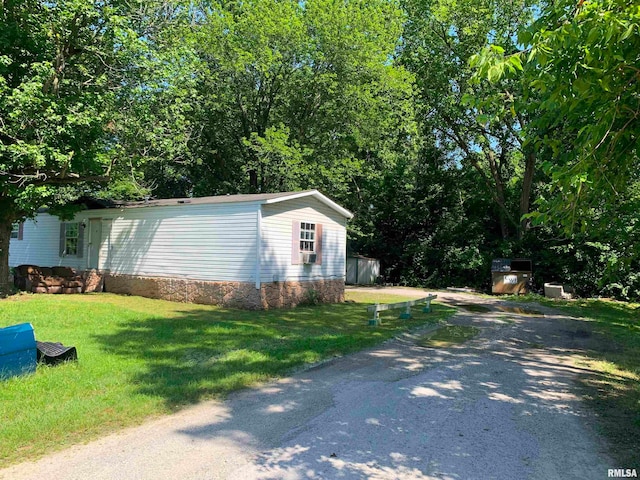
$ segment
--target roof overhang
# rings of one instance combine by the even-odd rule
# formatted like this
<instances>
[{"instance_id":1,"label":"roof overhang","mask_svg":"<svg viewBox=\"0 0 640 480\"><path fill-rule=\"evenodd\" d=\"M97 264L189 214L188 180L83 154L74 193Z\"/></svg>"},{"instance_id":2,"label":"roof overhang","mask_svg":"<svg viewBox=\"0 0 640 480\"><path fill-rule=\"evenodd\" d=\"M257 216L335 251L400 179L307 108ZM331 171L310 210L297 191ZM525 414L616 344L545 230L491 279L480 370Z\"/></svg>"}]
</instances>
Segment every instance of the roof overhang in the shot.
<instances>
[{"instance_id":1,"label":"roof overhang","mask_svg":"<svg viewBox=\"0 0 640 480\"><path fill-rule=\"evenodd\" d=\"M309 190L307 191L297 192L264 200L259 203L266 204L272 204L307 197L313 197L322 203L349 219L353 218L354 214L339 205L321 193L317 190Z\"/></svg>"},{"instance_id":2,"label":"roof overhang","mask_svg":"<svg viewBox=\"0 0 640 480\"><path fill-rule=\"evenodd\" d=\"M81 199L77 202L83 204L90 210L108 208L116 208L121 209L159 207L189 205L208 205L238 203L252 203L258 205L271 204L293 200L308 197L314 198L338 213L348 219L353 218L353 214L324 195L317 190L308 190L306 191L273 193L261 194L246 194L183 198L155 199L149 199L142 201L110 201L92 200L89 202L86 197Z\"/></svg>"}]
</instances>

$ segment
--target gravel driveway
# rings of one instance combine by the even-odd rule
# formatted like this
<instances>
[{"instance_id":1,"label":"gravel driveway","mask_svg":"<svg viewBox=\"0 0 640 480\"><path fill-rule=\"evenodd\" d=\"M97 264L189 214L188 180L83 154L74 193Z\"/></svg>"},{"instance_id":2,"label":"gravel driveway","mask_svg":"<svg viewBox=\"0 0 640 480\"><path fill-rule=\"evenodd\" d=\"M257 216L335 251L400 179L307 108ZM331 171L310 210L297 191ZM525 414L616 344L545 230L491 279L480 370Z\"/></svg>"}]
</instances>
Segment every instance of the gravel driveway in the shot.
<instances>
[{"instance_id":1,"label":"gravel driveway","mask_svg":"<svg viewBox=\"0 0 640 480\"><path fill-rule=\"evenodd\" d=\"M607 446L594 432L595 418L581 403L575 381L583 373L569 358L598 340L585 323L556 314L552 310L540 308L546 316L527 316L496 310L505 303L495 299L448 292L437 292L440 301L453 304L484 304L492 310L488 313L472 313L461 308L452 323L479 326L481 334L464 345L445 349L426 349L416 345L416 336L406 335L367 351L337 359L263 387L239 392L224 402L208 402L85 445L76 446L37 461L0 470L0 478L8 480L53 478L62 479L300 479L304 478L325 479L607 479L607 470L618 466L605 454ZM422 293L412 290L407 293L418 298Z\"/></svg>"}]
</instances>

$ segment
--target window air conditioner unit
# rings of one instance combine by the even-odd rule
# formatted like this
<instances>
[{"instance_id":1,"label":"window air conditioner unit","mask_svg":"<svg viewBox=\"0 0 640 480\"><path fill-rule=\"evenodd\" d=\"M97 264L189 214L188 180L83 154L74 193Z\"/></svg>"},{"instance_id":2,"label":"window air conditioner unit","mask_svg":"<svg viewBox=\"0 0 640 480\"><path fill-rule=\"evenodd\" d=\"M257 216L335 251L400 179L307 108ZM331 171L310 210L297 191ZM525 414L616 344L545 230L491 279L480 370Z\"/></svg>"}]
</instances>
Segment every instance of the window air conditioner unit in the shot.
<instances>
[{"instance_id":1,"label":"window air conditioner unit","mask_svg":"<svg viewBox=\"0 0 640 480\"><path fill-rule=\"evenodd\" d=\"M317 254L313 253L303 253L302 258L302 262L305 264L315 264L317 259Z\"/></svg>"}]
</instances>

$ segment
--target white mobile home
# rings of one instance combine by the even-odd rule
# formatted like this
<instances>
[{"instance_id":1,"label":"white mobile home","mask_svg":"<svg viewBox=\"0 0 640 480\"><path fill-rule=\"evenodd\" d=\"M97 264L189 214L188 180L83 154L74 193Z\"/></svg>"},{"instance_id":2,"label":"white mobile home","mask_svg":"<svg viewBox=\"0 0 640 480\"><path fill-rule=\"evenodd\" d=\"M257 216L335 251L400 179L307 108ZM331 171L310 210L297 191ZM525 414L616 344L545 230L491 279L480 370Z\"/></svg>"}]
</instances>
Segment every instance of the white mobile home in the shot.
<instances>
[{"instance_id":1,"label":"white mobile home","mask_svg":"<svg viewBox=\"0 0 640 480\"><path fill-rule=\"evenodd\" d=\"M292 306L311 298L326 302L343 301L346 264L346 223L352 214L316 190L300 192L154 200L116 204L108 208L92 208L79 212L72 221L62 221L44 212L16 229L10 244L10 265L67 266L82 271L95 271L103 277L105 291L133 294L177 301L255 308L272 308Z\"/></svg>"}]
</instances>

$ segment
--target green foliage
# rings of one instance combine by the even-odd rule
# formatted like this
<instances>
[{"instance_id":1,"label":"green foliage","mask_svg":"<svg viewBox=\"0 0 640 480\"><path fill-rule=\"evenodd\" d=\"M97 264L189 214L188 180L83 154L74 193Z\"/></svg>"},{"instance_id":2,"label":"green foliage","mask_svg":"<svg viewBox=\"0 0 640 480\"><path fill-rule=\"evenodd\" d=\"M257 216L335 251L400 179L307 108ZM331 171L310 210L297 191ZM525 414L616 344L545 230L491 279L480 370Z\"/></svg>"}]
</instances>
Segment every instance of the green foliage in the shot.
<instances>
[{"instance_id":1,"label":"green foliage","mask_svg":"<svg viewBox=\"0 0 640 480\"><path fill-rule=\"evenodd\" d=\"M195 55L194 38L189 32L198 14L191 2L156 0L89 2L74 0L55 2L29 1L0 3L0 38L3 48L0 58L0 295L7 290L6 277L9 226L12 222L35 215L38 208L48 205L53 213L67 217L79 208L73 201L84 195L124 199L146 196L158 185L154 176L144 177L145 171L160 172L176 193L182 193L185 179L174 166L195 161L189 144L203 131L196 114L199 100L195 90L199 58Z\"/></svg>"},{"instance_id":2,"label":"green foliage","mask_svg":"<svg viewBox=\"0 0 640 480\"><path fill-rule=\"evenodd\" d=\"M603 200L614 203L621 192L625 192L630 181L637 180L637 173L640 166L638 147L640 104L640 93L638 89L638 52L640 48L640 8L635 2L612 0L585 2L574 8L567 3L561 3L548 11L529 29L522 34L523 40L532 44L527 60L539 68L538 78L531 85L540 92L541 100L538 105L541 115L537 122L554 131L548 138L537 140L552 150L553 160L545 167L552 177L552 195L540 201L540 221L558 221L569 227L576 225L586 227L583 217L589 215L592 208L600 208Z\"/></svg>"},{"instance_id":3,"label":"green foliage","mask_svg":"<svg viewBox=\"0 0 640 480\"><path fill-rule=\"evenodd\" d=\"M545 4L535 22L520 27L519 44L526 49L508 53L486 47L473 61L481 74L496 82L517 70L514 62L521 62L524 71L518 76L525 81L533 94L524 96L520 111L536 113L524 131L526 142L547 155L543 168L550 179L548 194L537 201L538 210L531 217L538 223L559 223L570 233L576 226L584 230L590 227L589 219L595 211L603 211L616 201L637 178L639 160L638 147L638 117L640 113L640 97L638 89L638 52L640 48L640 9L635 2L620 0L599 0L583 2L564 1Z\"/></svg>"},{"instance_id":4,"label":"green foliage","mask_svg":"<svg viewBox=\"0 0 640 480\"><path fill-rule=\"evenodd\" d=\"M524 86L508 103L513 115L527 118L528 122L520 122L523 150L535 151L537 156L546 160L539 166L536 211L524 216L538 226L524 242L514 244L515 249L533 258L539 272L536 282L541 289L543 281L553 280L574 285L581 295L609 295L624 299L639 298L637 273L640 267L637 235L638 209L638 115L640 111L640 97L637 86L637 69L640 35L638 31L639 9L633 2L604 0L574 3L569 1L542 4L534 22L520 22L518 26L518 43L505 50L498 41L486 46L470 59L470 65L477 70L478 84L498 86L515 81ZM478 94L466 100L469 105L489 105L493 108L504 108L505 100L480 90Z\"/></svg>"},{"instance_id":5,"label":"green foliage","mask_svg":"<svg viewBox=\"0 0 640 480\"><path fill-rule=\"evenodd\" d=\"M521 235L528 225L520 223L520 217L528 212L536 157L522 142L521 132L528 119L526 115L517 114L514 105L521 96L524 84L518 80L504 79L494 83L475 81L470 61L479 50L493 42L490 50L497 54L517 49L513 32L531 16L527 1L509 2L490 0L474 1L426 0L406 0L405 5L409 17L403 37L404 41L401 60L416 76L418 91L418 111L425 140L439 144L456 165L472 167L479 176L479 187L491 198L493 214L500 226L503 239ZM515 61L508 65L514 70L522 66ZM498 74L492 70L492 78Z\"/></svg>"},{"instance_id":6,"label":"green foliage","mask_svg":"<svg viewBox=\"0 0 640 480\"><path fill-rule=\"evenodd\" d=\"M438 149L425 149L417 161L398 163L394 169L387 170L381 178L366 184L366 190L361 193L368 208L361 212L356 211L355 219L361 226L361 234L352 233L352 248L382 260L382 273L386 281L417 286L444 287L454 285L480 286L488 281L486 273L492 250L501 237L499 227L492 216L487 214L491 208L491 199L483 196L477 187L479 180L473 168L453 168ZM364 224L362 218L367 218L370 224Z\"/></svg>"},{"instance_id":7,"label":"green foliage","mask_svg":"<svg viewBox=\"0 0 640 480\"><path fill-rule=\"evenodd\" d=\"M3 2L0 6L0 43L4 46L0 63L0 186L3 215L12 220L30 215L46 201L56 202L57 186L104 175L108 167L108 159L104 156L101 143L115 97L109 67L116 67L115 47L127 34L121 30L119 5L97 6L73 0L51 3L32 0L23 2Z\"/></svg>"},{"instance_id":8,"label":"green foliage","mask_svg":"<svg viewBox=\"0 0 640 480\"><path fill-rule=\"evenodd\" d=\"M301 303L302 306L313 306L318 305L320 304L320 300L319 293L317 290L313 289L308 289L305 294L305 296L302 302Z\"/></svg>"},{"instance_id":9,"label":"green foliage","mask_svg":"<svg viewBox=\"0 0 640 480\"><path fill-rule=\"evenodd\" d=\"M340 2L317 0L306 2L254 0L247 2L212 2L184 34L198 63L188 117L190 122L202 128L196 135L190 135L186 147L189 153L180 160L150 163L145 176L157 186L155 193L159 195L207 195L218 193L259 192L319 188L348 205L353 201L349 194L358 179L374 175L413 142L407 135L412 134L411 76L392 61L401 34L402 14L396 3L379 0Z\"/></svg>"},{"instance_id":10,"label":"green foliage","mask_svg":"<svg viewBox=\"0 0 640 480\"><path fill-rule=\"evenodd\" d=\"M524 165L523 157L518 144L517 119L513 118L508 107L491 109L480 102L479 85L474 85L468 59L495 35L508 46L512 41L509 34L518 16L526 16L524 5L495 2L460 2L421 0L403 1L407 16L399 60L415 77L415 107L418 125L417 148L414 155L402 157L359 184L358 196L363 200L354 210L355 216L351 230L352 250L382 259L382 271L385 281L436 287L455 285L482 286L488 281L487 267L502 239L517 234ZM503 91L492 86L483 87L482 92L498 96Z\"/></svg>"},{"instance_id":11,"label":"green foliage","mask_svg":"<svg viewBox=\"0 0 640 480\"><path fill-rule=\"evenodd\" d=\"M0 6L0 41L3 46L0 68L0 180L3 214L17 218L32 216L36 209L44 205L62 204L82 192L93 188L89 182L105 182L108 178L117 176L124 146L131 137L145 133L139 122L142 96L158 89L144 73L161 60L157 51L156 33L151 26L161 24L160 7L170 11L169 4L163 2L123 1L117 0L95 3L73 0L54 2L30 0L22 2L3 2ZM167 74L159 76L159 68L154 67L154 79L166 88ZM134 132L128 127L138 121Z\"/></svg>"},{"instance_id":12,"label":"green foliage","mask_svg":"<svg viewBox=\"0 0 640 480\"><path fill-rule=\"evenodd\" d=\"M0 43L3 47L0 56L0 295L7 291L8 229L13 222L34 216L38 208L63 206L84 193L92 192L111 177L120 177L123 170L118 163L122 160L127 131L133 136L125 125L132 120L127 114L139 81L139 72L153 61L153 33L148 27L158 20L155 16L162 2L108 0L101 2L70 0L51 2L27 0L0 2ZM147 83L139 91L149 90L152 86Z\"/></svg>"},{"instance_id":13,"label":"green foliage","mask_svg":"<svg viewBox=\"0 0 640 480\"><path fill-rule=\"evenodd\" d=\"M271 1L110 0L103 2L26 0L0 3L0 261L0 292L7 291L6 260L11 222L30 216L44 204L65 219L81 206L73 203L81 194L107 198L174 197L319 188L357 215L349 226L350 250L381 258L385 280L415 285L488 287L490 260L495 257L531 257L538 277L573 283L583 295L598 294L635 299L639 294L639 250L638 86L639 14L634 2L619 0L542 3L496 0L351 0ZM530 213L530 198L536 198L537 211Z\"/></svg>"}]
</instances>

